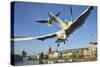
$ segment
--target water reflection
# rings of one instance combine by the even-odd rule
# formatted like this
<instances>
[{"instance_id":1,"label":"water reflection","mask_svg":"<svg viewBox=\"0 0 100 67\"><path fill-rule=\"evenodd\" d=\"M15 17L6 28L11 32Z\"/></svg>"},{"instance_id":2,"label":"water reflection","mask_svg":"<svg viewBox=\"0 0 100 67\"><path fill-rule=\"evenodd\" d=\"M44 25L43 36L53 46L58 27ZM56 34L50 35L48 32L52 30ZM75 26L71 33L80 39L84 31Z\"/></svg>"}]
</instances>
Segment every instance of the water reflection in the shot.
<instances>
[{"instance_id":1,"label":"water reflection","mask_svg":"<svg viewBox=\"0 0 100 67\"><path fill-rule=\"evenodd\" d=\"M56 63L55 60L30 60L28 61L24 61L16 62L15 64L16 66L25 65L31 65L44 64L49 64ZM56 61L57 61L57 60L56 59Z\"/></svg>"},{"instance_id":2,"label":"water reflection","mask_svg":"<svg viewBox=\"0 0 100 67\"><path fill-rule=\"evenodd\" d=\"M16 66L23 65L34 65L38 64L38 61L34 60L30 60L28 61L24 61L16 62L15 64Z\"/></svg>"},{"instance_id":3,"label":"water reflection","mask_svg":"<svg viewBox=\"0 0 100 67\"><path fill-rule=\"evenodd\" d=\"M45 64L49 64L60 63L64 63L69 62L67 63L76 62L91 61L95 60L97 59L81 59L75 58L73 59L61 59L49 60L44 59L38 60L32 60L20 61L15 63L16 66L25 65L32 65Z\"/></svg>"}]
</instances>

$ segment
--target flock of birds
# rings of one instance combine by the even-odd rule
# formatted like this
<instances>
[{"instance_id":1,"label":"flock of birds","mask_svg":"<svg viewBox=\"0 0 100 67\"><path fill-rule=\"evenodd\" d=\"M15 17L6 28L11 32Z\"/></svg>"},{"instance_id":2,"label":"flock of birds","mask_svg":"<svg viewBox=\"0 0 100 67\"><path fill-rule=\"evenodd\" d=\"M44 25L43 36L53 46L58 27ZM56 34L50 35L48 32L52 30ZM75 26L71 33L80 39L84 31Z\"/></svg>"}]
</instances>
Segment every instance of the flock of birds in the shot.
<instances>
[{"instance_id":1,"label":"flock of birds","mask_svg":"<svg viewBox=\"0 0 100 67\"><path fill-rule=\"evenodd\" d=\"M93 11L93 6L88 6L75 20L67 21L65 22L58 17L60 13L59 11L55 16L52 12L48 12L49 16L49 18L47 19L37 21L37 22L42 23L46 23L50 25L52 25L52 23L53 21L59 24L60 30L56 32L41 36L31 37L20 36L16 36L12 38L11 37L11 41L17 41L30 40L35 39L43 41L50 38L56 38L56 41L54 42L58 43L59 46L59 43L63 42L65 44L69 36L74 32L81 27L82 27L82 26L85 22L87 18L91 13L92 9ZM70 11L72 15L72 7L70 10Z\"/></svg>"}]
</instances>

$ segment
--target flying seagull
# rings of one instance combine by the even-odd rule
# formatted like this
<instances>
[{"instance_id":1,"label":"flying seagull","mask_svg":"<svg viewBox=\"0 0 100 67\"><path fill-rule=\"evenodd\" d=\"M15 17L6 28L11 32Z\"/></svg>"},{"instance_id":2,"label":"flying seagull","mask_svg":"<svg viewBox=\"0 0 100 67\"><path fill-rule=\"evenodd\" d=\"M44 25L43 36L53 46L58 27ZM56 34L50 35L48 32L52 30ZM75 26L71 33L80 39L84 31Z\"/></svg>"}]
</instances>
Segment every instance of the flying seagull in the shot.
<instances>
[{"instance_id":1,"label":"flying seagull","mask_svg":"<svg viewBox=\"0 0 100 67\"><path fill-rule=\"evenodd\" d=\"M43 19L35 22L43 23L47 23L48 25L52 25L52 23L53 19L49 17L48 19ZM57 18L60 14L60 12L59 12L54 16L57 16ZM49 11L48 14L50 13Z\"/></svg>"},{"instance_id":2,"label":"flying seagull","mask_svg":"<svg viewBox=\"0 0 100 67\"><path fill-rule=\"evenodd\" d=\"M93 9L93 6L90 6L86 8L75 20L71 22L71 21L64 22L59 18L52 13L50 11L49 15L51 19L52 17L54 21L58 23L59 23L59 25L61 29L61 30L58 31L53 33L42 36L32 37L15 37L10 40L14 41L18 41L29 40L35 39L43 41L50 38L54 38L54 37L58 39L54 42L58 43L62 42L66 43L64 42L67 41L68 37L75 31L81 27L85 22L87 18L90 14Z\"/></svg>"}]
</instances>

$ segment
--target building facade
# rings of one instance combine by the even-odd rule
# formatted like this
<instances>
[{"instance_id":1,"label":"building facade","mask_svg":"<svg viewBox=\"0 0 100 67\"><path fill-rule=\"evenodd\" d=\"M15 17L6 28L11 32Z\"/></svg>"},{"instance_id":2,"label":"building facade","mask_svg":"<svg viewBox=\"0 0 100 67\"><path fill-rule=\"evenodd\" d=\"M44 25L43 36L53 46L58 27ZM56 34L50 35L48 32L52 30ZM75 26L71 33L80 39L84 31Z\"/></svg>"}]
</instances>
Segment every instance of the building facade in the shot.
<instances>
[{"instance_id":1,"label":"building facade","mask_svg":"<svg viewBox=\"0 0 100 67\"><path fill-rule=\"evenodd\" d=\"M48 54L48 59L57 59L61 58L64 59L77 58L85 58L83 59L88 58L96 58L97 56L97 42L90 42L88 47L75 49L71 49L58 52L59 51L52 51L50 48Z\"/></svg>"}]
</instances>

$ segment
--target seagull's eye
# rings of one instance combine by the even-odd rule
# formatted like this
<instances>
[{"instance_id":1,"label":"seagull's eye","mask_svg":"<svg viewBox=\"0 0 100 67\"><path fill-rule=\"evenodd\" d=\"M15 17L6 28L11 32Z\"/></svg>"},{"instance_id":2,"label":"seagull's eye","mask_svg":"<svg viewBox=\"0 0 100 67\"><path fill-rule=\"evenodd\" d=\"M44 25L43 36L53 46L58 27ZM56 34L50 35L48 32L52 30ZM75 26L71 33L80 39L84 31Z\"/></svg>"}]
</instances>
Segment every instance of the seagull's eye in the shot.
<instances>
[{"instance_id":1,"label":"seagull's eye","mask_svg":"<svg viewBox=\"0 0 100 67\"><path fill-rule=\"evenodd\" d=\"M68 25L68 22L65 23Z\"/></svg>"}]
</instances>

